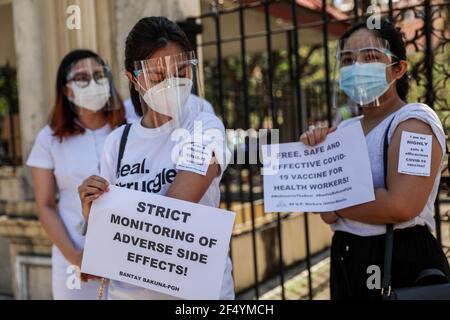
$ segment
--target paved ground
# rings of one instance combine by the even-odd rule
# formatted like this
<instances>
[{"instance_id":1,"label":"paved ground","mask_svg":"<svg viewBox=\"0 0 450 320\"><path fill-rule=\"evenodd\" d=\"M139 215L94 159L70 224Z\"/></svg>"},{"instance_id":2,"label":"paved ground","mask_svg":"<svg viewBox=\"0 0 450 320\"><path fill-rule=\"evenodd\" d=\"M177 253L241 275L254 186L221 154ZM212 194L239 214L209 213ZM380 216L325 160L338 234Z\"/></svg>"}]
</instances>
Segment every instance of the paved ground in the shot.
<instances>
[{"instance_id":1,"label":"paved ground","mask_svg":"<svg viewBox=\"0 0 450 320\"><path fill-rule=\"evenodd\" d=\"M330 261L328 257L312 266L313 299L316 300L330 300L329 287L329 275ZM305 270L285 282L285 295L287 300L291 300L308 299L308 275L306 270ZM442 225L442 234L444 246L447 246L446 252L450 263L450 224L447 222ZM262 300L277 300L281 299L281 285L260 296ZM443 205L443 209L450 211L450 205Z\"/></svg>"},{"instance_id":2,"label":"paved ground","mask_svg":"<svg viewBox=\"0 0 450 320\"><path fill-rule=\"evenodd\" d=\"M329 265L330 267L329 258L325 258L325 259L311 267L312 275L313 295L315 300L325 300L329 299ZM285 296L287 300L308 299L309 290L308 289L308 277L306 270L285 282ZM279 286L274 289L261 296L261 300L277 300L281 299L281 286Z\"/></svg>"}]
</instances>

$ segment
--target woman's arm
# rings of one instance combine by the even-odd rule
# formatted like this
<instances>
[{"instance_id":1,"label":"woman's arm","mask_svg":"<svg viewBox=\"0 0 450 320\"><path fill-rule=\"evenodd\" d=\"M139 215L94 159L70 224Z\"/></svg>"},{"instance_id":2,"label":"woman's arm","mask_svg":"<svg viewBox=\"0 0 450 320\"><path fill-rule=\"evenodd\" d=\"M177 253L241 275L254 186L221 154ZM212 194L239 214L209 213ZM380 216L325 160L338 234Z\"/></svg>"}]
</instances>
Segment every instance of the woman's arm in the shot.
<instances>
[{"instance_id":1,"label":"woman's arm","mask_svg":"<svg viewBox=\"0 0 450 320\"><path fill-rule=\"evenodd\" d=\"M49 238L59 249L67 260L74 265L79 266L81 265L82 251L78 250L72 242L64 225L64 224L56 210L56 187L55 178L52 170L37 168L32 168L32 174L34 182L34 192L39 215L39 219L42 226L46 232Z\"/></svg>"},{"instance_id":2,"label":"woman's arm","mask_svg":"<svg viewBox=\"0 0 450 320\"><path fill-rule=\"evenodd\" d=\"M174 181L167 192L166 196L174 198L191 202L198 203L206 192L215 177L219 174L221 169L219 164L211 164L205 176L195 173L187 171L180 171L177 175Z\"/></svg>"},{"instance_id":3,"label":"woman's arm","mask_svg":"<svg viewBox=\"0 0 450 320\"><path fill-rule=\"evenodd\" d=\"M371 202L343 209L338 211L340 216L365 223L376 224L401 223L410 220L419 215L425 206L432 189L434 182L439 170L443 151L438 140L429 125L421 121L414 119L410 119L399 124L395 131L390 144L388 152L388 170L387 181L388 189L380 188L375 190L375 200ZM398 165L399 153L402 131L408 131L423 134L432 135L432 148L430 176L426 177L398 173Z\"/></svg>"},{"instance_id":4,"label":"woman's arm","mask_svg":"<svg viewBox=\"0 0 450 320\"><path fill-rule=\"evenodd\" d=\"M336 212L324 212L320 213L321 218L324 222L328 224L332 224L336 222L340 218L334 213Z\"/></svg>"}]
</instances>

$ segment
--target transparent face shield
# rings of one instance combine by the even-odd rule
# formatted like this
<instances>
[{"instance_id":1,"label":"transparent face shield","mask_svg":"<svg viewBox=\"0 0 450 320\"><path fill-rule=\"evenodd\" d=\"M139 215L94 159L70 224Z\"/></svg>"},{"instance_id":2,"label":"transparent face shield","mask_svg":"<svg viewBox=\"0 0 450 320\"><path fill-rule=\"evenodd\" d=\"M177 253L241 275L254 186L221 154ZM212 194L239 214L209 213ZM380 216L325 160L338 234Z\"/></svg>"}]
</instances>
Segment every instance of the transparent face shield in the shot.
<instances>
[{"instance_id":1,"label":"transparent face shield","mask_svg":"<svg viewBox=\"0 0 450 320\"><path fill-rule=\"evenodd\" d=\"M98 112L111 111L120 107L119 98L116 93L110 69L100 60L93 58L87 58L78 61L69 66L66 79L66 96L74 109L77 113L84 110L88 110L92 112Z\"/></svg>"},{"instance_id":2,"label":"transparent face shield","mask_svg":"<svg viewBox=\"0 0 450 320\"><path fill-rule=\"evenodd\" d=\"M202 88L198 70L198 62L193 51L174 55L166 56L135 62L135 69L133 73L135 89L140 93L142 112L143 110L144 118L151 109L151 118L157 128L167 121L172 121L175 125L179 125L184 118L189 112L202 111L204 102ZM191 94L198 95L194 99Z\"/></svg>"},{"instance_id":3,"label":"transparent face shield","mask_svg":"<svg viewBox=\"0 0 450 320\"><path fill-rule=\"evenodd\" d=\"M395 81L391 67L398 62L397 57L390 52L388 42L383 39L379 39L370 34L365 36L356 34L338 42L336 50L336 60L334 73L333 104L335 108L350 107L356 104L363 107L371 107L380 106L381 99Z\"/></svg>"}]
</instances>

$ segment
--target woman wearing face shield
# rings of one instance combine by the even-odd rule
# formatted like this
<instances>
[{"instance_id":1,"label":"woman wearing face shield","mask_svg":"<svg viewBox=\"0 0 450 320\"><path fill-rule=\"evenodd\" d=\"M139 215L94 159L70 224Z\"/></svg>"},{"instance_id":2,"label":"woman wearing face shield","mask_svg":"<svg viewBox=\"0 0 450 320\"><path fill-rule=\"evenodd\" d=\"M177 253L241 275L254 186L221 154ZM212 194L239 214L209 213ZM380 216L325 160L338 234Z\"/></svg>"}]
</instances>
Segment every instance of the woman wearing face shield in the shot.
<instances>
[{"instance_id":1,"label":"woman wearing face shield","mask_svg":"<svg viewBox=\"0 0 450 320\"><path fill-rule=\"evenodd\" d=\"M32 168L35 197L41 223L53 243L52 254L52 285L54 299L60 300L89 299L96 299L99 285L98 281L87 281L85 277L81 283L76 277L80 277L79 270L85 238L78 233L77 227L82 219L81 210L78 194L78 187L85 177L100 172L100 157L105 139L112 130L124 122L124 110L122 102L114 86L108 66L97 54L86 50L75 50L64 57L60 64L57 75L55 104L47 125L39 132L26 164Z\"/></svg>"},{"instance_id":2,"label":"woman wearing face shield","mask_svg":"<svg viewBox=\"0 0 450 320\"><path fill-rule=\"evenodd\" d=\"M100 176L93 176L85 180L79 189L84 214L87 220L92 202L108 190L109 184L145 192L154 193L218 208L220 201L220 192L219 183L230 156L226 146L225 131L222 122L214 115L205 111L200 104L196 108L191 104L186 108L186 101L194 90L197 95L201 95L201 85L198 81L197 67L198 63L187 37L175 23L163 17L149 17L141 20L133 27L126 40L125 64L126 74L130 82L130 95L137 114L141 116L140 120L132 124L117 129L106 140L102 161L102 168ZM106 292L108 299L174 299L174 297L111 279ZM234 299L234 287L231 272L231 259L227 257L220 295L220 299ZM127 137L122 154L119 150L124 137ZM193 156L198 161L189 162L189 156ZM196 99L201 104L204 99Z\"/></svg>"},{"instance_id":3,"label":"woman wearing face shield","mask_svg":"<svg viewBox=\"0 0 450 320\"><path fill-rule=\"evenodd\" d=\"M390 22L382 21L380 29L368 30L366 22L362 22L349 29L343 36L338 49L337 60L340 75L339 82L340 90L349 98L362 107L362 116L346 120L339 125L337 130L360 121L365 135L368 149L375 192L375 201L328 213L321 214L323 220L331 226L334 233L331 249L331 276L330 283L332 299L382 299L382 292L379 287L374 289L368 286L371 266L376 266L383 270L387 225L394 225L394 238L391 279L392 288L412 287L422 270L432 268L440 270L445 276L450 277L450 270L448 262L439 244L432 234L435 229L434 214L434 202L437 195L446 148L445 137L441 122L436 114L429 106L418 102L406 103L408 87L406 52L401 33ZM402 135L404 131L432 136L431 167L429 176L422 176L398 173L399 153ZM312 146L324 141L327 135L337 129L317 128L302 135L299 139L304 143Z\"/></svg>"}]
</instances>

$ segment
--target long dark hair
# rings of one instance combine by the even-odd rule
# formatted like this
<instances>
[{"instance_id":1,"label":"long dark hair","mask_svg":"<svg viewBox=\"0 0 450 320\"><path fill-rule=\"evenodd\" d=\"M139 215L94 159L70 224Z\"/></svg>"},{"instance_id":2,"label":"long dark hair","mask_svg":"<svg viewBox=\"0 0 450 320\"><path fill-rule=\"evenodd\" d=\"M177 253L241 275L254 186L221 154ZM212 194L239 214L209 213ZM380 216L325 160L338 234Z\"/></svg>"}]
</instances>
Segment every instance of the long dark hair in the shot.
<instances>
[{"instance_id":1,"label":"long dark hair","mask_svg":"<svg viewBox=\"0 0 450 320\"><path fill-rule=\"evenodd\" d=\"M341 40L349 38L352 34L359 30L364 29L372 32L378 38L386 40L389 44L389 49L396 57L392 58L394 62L401 60L407 60L406 53L406 49L402 34L399 28L396 28L392 23L384 19L380 21L380 28L369 29L367 26L367 21L365 20L362 21L353 25L345 32L341 38ZM402 100L406 100L409 90L409 76L407 71L402 78L396 81L396 85L397 93Z\"/></svg>"},{"instance_id":2,"label":"long dark hair","mask_svg":"<svg viewBox=\"0 0 450 320\"><path fill-rule=\"evenodd\" d=\"M177 43L185 51L191 51L192 47L186 35L177 24L164 17L147 17L140 20L131 30L126 40L125 57L125 69L129 72L133 74L134 68L134 62L147 59L156 51L166 46L171 42ZM136 113L141 116L143 115L139 94L136 90L131 80L129 86L131 100L132 100Z\"/></svg>"},{"instance_id":3,"label":"long dark hair","mask_svg":"<svg viewBox=\"0 0 450 320\"><path fill-rule=\"evenodd\" d=\"M61 141L66 137L84 133L85 129L75 121L78 117L70 102L65 94L65 89L67 82L67 75L70 71L70 67L77 62L88 58L92 58L99 62L102 66L107 67L107 65L99 55L89 50L74 50L65 56L60 63L57 74L56 85L56 97L54 106L49 119L49 124L53 131L54 136L58 137ZM124 123L125 117L125 113L122 101L113 83L111 74L109 72L108 76L110 83L110 87L114 94L112 94L109 102L112 107L104 111L108 121L109 125L113 128Z\"/></svg>"}]
</instances>

